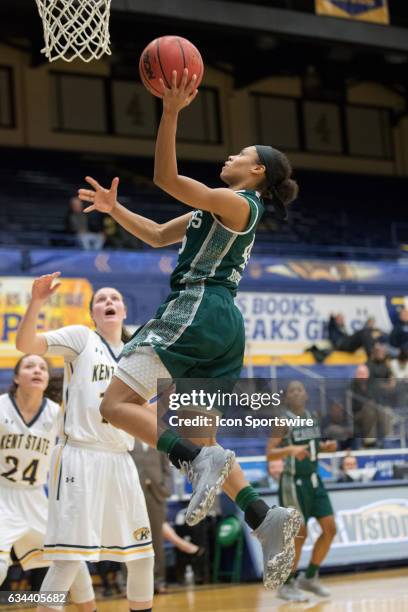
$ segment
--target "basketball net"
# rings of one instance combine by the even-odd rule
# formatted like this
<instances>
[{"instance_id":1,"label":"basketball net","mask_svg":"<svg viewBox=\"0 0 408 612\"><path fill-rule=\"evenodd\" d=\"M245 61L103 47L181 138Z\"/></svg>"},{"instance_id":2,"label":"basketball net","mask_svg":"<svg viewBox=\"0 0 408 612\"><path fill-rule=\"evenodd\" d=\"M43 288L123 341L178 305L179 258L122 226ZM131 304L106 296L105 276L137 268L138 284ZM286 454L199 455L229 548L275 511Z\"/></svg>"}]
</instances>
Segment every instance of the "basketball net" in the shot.
<instances>
[{"instance_id":1,"label":"basketball net","mask_svg":"<svg viewBox=\"0 0 408 612\"><path fill-rule=\"evenodd\" d=\"M37 5L43 24L45 47L41 50L50 62L60 59L70 62L78 57L85 62L100 58L104 54L111 54L110 48L109 21L111 0L36 0Z\"/></svg>"}]
</instances>

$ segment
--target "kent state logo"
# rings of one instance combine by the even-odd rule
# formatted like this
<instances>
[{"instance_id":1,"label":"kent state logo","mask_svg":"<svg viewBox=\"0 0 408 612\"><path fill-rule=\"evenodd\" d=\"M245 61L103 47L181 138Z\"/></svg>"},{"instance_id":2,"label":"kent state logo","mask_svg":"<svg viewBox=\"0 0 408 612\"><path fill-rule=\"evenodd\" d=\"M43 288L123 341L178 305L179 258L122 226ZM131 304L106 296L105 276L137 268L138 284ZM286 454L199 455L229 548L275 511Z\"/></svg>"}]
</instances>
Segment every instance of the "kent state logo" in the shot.
<instances>
[{"instance_id":1,"label":"kent state logo","mask_svg":"<svg viewBox=\"0 0 408 612\"><path fill-rule=\"evenodd\" d=\"M148 540L151 536L151 532L149 528L147 527L141 527L136 530L133 534L134 538L138 541Z\"/></svg>"},{"instance_id":2,"label":"kent state logo","mask_svg":"<svg viewBox=\"0 0 408 612\"><path fill-rule=\"evenodd\" d=\"M384 7L384 0L353 0L351 3L350 0L329 0L330 3L350 15L358 15Z\"/></svg>"}]
</instances>

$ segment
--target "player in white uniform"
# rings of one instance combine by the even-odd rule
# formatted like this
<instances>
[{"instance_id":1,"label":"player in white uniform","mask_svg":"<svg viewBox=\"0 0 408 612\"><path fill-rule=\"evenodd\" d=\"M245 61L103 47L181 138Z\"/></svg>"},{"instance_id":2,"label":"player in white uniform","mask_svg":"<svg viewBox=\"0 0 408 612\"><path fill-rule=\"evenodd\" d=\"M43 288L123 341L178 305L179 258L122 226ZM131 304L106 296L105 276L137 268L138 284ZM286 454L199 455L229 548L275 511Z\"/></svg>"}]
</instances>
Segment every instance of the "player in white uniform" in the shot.
<instances>
[{"instance_id":1,"label":"player in white uniform","mask_svg":"<svg viewBox=\"0 0 408 612\"><path fill-rule=\"evenodd\" d=\"M31 302L17 334L17 348L30 347L34 353L63 355L65 363L64 386L64 426L65 442L54 452L51 472L49 520L45 544L46 558L55 560L42 585L43 591L63 591L68 590L77 565L82 560L94 561L107 560L125 562L128 570L127 594L131 610L151 610L153 593L153 562L154 558L149 521L144 497L136 468L128 452L133 448L134 438L106 422L101 416L99 408L102 397L113 375L123 347L122 334L126 310L121 294L113 288L100 288L92 299L91 312L96 328L95 332L82 325L70 326L42 334L36 334L37 319L42 306L59 285L51 287L49 274L34 281Z\"/></svg>"},{"instance_id":2,"label":"player in white uniform","mask_svg":"<svg viewBox=\"0 0 408 612\"><path fill-rule=\"evenodd\" d=\"M12 547L24 570L51 565L42 555L47 523L48 503L44 488L50 467L51 455L62 426L62 412L59 405L44 395L49 382L49 371L48 364L42 357L35 355L25 355L17 363L14 369L14 379L9 393L0 395L0 585L5 581L10 560L10 551ZM81 563L71 589L71 597L80 611L87 612L95 609L94 595L88 570L85 563Z\"/></svg>"}]
</instances>

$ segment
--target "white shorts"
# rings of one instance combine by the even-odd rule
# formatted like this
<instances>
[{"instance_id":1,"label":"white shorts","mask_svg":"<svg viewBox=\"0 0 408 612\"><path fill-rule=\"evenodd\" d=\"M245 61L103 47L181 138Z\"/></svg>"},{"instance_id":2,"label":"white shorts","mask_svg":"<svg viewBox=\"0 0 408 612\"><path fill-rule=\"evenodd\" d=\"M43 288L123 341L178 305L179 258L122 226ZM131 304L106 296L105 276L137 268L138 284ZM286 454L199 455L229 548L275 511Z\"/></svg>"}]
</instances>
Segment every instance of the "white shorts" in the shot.
<instances>
[{"instance_id":1,"label":"white shorts","mask_svg":"<svg viewBox=\"0 0 408 612\"><path fill-rule=\"evenodd\" d=\"M163 364L154 350L151 346L142 346L137 348L128 356L123 356L120 360L116 371L115 376L121 380L147 401L148 401L157 394L157 379L172 379L172 376Z\"/></svg>"},{"instance_id":2,"label":"white shorts","mask_svg":"<svg viewBox=\"0 0 408 612\"><path fill-rule=\"evenodd\" d=\"M10 563L10 551L13 546L16 555L24 570L47 566L49 562L44 559L42 550L46 531L48 507L48 501L43 487L25 489L9 486L0 486L0 557Z\"/></svg>"},{"instance_id":3,"label":"white shorts","mask_svg":"<svg viewBox=\"0 0 408 612\"><path fill-rule=\"evenodd\" d=\"M49 500L49 517L44 547L45 557L50 560L79 560L94 561L109 560L123 562L154 556L150 527L145 500L135 465L129 453L93 449L69 443L55 448L52 455Z\"/></svg>"}]
</instances>

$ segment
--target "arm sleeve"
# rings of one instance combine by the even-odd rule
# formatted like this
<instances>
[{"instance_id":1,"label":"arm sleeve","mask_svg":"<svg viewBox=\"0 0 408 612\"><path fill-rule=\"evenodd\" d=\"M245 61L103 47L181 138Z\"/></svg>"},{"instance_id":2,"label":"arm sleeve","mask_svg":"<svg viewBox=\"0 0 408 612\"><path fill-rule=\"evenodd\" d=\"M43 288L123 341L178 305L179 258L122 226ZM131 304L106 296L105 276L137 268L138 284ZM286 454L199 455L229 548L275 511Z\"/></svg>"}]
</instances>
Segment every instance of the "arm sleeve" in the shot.
<instances>
[{"instance_id":1,"label":"arm sleeve","mask_svg":"<svg viewBox=\"0 0 408 612\"><path fill-rule=\"evenodd\" d=\"M42 336L46 339L48 346L47 355L58 355L63 356L66 361L70 362L76 359L79 354L83 351L87 343L90 331L86 326L78 325L73 325L44 333Z\"/></svg>"}]
</instances>

